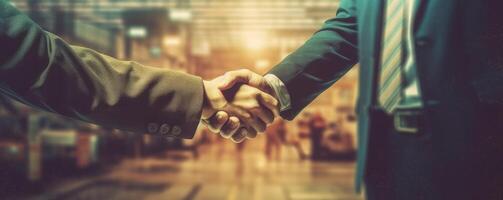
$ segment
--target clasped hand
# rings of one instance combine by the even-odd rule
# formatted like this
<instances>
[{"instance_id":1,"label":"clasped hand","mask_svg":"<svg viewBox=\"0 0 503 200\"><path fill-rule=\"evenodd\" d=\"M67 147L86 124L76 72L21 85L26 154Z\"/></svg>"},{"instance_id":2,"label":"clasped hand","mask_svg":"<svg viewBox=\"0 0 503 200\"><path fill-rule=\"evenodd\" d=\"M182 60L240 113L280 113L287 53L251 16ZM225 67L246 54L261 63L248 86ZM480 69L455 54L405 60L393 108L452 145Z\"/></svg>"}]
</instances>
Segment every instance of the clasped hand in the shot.
<instances>
[{"instance_id":1,"label":"clasped hand","mask_svg":"<svg viewBox=\"0 0 503 200\"><path fill-rule=\"evenodd\" d=\"M249 70L244 69L242 70L232 71L225 74L210 81L204 81L205 100L203 104L202 121L212 132L218 133L223 137L238 143L243 141L247 138L255 138L259 132L265 131L267 125L273 122L278 112L278 101L272 95L271 89L263 77Z\"/></svg>"}]
</instances>

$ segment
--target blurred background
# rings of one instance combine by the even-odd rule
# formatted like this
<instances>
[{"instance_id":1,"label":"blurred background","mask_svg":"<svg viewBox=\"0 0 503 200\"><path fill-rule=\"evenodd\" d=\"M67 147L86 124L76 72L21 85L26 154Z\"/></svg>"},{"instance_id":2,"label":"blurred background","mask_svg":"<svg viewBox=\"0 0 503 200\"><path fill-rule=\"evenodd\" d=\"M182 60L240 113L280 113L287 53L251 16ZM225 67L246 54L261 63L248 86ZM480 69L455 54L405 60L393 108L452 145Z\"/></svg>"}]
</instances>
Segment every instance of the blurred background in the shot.
<instances>
[{"instance_id":1,"label":"blurred background","mask_svg":"<svg viewBox=\"0 0 503 200\"><path fill-rule=\"evenodd\" d=\"M346 200L361 199L353 190L354 161L357 144L354 108L356 96L357 67L314 102L293 121L277 121L255 140L237 144L224 140L200 126L194 140L184 140L106 129L31 109L4 97L0 97L0 199L172 199L176 200L207 199L273 200L324 199ZM147 65L181 71L211 79L230 70L247 68L258 73L265 73L283 58L300 46L329 18L334 16L340 0L11 0L14 5L47 30L60 36L72 44L88 47L120 59L134 60Z\"/></svg>"}]
</instances>

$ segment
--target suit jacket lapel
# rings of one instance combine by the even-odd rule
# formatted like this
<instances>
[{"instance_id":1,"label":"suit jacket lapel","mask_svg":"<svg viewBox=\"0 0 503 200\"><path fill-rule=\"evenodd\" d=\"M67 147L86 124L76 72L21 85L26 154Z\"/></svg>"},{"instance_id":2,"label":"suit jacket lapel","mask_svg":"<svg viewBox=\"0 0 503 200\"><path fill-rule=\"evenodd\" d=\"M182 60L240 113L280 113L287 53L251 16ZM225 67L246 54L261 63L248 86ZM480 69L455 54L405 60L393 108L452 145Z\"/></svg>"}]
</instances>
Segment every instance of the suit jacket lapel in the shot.
<instances>
[{"instance_id":1,"label":"suit jacket lapel","mask_svg":"<svg viewBox=\"0 0 503 200\"><path fill-rule=\"evenodd\" d=\"M413 5L414 20L416 17L416 15L418 11L420 6L421 6L422 0L413 0L414 7Z\"/></svg>"},{"instance_id":2,"label":"suit jacket lapel","mask_svg":"<svg viewBox=\"0 0 503 200\"><path fill-rule=\"evenodd\" d=\"M413 19L414 20L413 25L413 31L415 32L417 29L424 15L425 5L427 4L428 0L414 0L414 6L413 10L414 14Z\"/></svg>"}]
</instances>

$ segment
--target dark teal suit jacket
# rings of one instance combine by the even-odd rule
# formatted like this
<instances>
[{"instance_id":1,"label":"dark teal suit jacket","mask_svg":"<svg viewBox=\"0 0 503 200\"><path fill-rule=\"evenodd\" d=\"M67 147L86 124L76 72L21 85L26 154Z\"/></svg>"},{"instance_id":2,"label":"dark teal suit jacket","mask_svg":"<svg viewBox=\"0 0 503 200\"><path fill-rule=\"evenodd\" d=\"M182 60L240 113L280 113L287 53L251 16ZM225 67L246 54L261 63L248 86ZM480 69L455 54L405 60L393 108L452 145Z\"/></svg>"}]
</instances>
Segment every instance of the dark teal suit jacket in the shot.
<instances>
[{"instance_id":1,"label":"dark teal suit jacket","mask_svg":"<svg viewBox=\"0 0 503 200\"><path fill-rule=\"evenodd\" d=\"M470 124L476 117L484 117L477 109L483 104L492 104L501 100L503 90L495 84L503 85L501 76L491 71L499 66L491 66L490 60L498 60L498 47L490 37L490 28L499 25L497 12L489 9L498 5L497 1L487 0L482 1L464 0L423 0L418 2L413 29L419 80L425 109L429 111L427 118L442 120L453 118L445 115L462 116L456 123L465 124L465 129L471 129ZM340 6L335 17L331 19L304 44L269 72L277 76L284 82L291 97L292 108L281 113L284 118L292 119L306 106L322 92L333 84L358 62L360 63L359 96L357 104L359 148L356 187L359 189L366 170L367 153L374 150L367 148L369 136L380 131L372 128L372 111L376 105L375 96L376 69L380 61L380 43L384 0L341 0ZM451 130L451 125L438 124L438 129ZM474 133L466 131L467 136Z\"/></svg>"}]
</instances>

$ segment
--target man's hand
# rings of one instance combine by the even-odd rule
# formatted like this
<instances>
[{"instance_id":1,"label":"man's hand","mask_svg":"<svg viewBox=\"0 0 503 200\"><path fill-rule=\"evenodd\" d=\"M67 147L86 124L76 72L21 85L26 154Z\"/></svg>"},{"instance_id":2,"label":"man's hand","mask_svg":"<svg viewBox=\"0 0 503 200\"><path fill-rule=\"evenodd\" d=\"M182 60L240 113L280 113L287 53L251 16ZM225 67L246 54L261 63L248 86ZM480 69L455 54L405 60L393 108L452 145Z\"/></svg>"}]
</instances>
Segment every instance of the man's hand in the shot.
<instances>
[{"instance_id":1,"label":"man's hand","mask_svg":"<svg viewBox=\"0 0 503 200\"><path fill-rule=\"evenodd\" d=\"M253 138L257 136L257 132L262 132L266 130L267 125L274 121L275 114L278 109L278 101L272 96L254 87L248 85L242 84L238 84L224 92L225 96L231 106L248 111L251 115L248 117L242 118L241 121L245 127L248 127L248 134L240 134L245 135L249 138ZM250 127L253 128L250 131Z\"/></svg>"},{"instance_id":2,"label":"man's hand","mask_svg":"<svg viewBox=\"0 0 503 200\"><path fill-rule=\"evenodd\" d=\"M257 135L257 130L262 130L265 128L265 124L270 123L268 118L269 118L271 112L275 114L278 110L278 101L271 96L272 92L272 89L265 80L264 77L249 70L245 69L226 72L224 75L215 79L214 82L220 90L225 92L237 85L245 84L249 86L245 86L237 87L240 89L234 90L235 98L232 98L235 102L229 104L235 104L243 108L252 108L248 111L256 113L254 116L261 116L259 120L246 120L248 121L233 119L242 123L246 126L251 127L249 126L255 127L255 129L243 128L237 129L239 130L232 129L232 131L222 130L220 134L225 135L234 134L234 137L241 136L245 136L249 138L253 138ZM261 109L257 107L261 102L254 101L259 104L252 104L253 100L263 100L271 102L263 105L269 105L273 104L273 107L269 106L267 107L269 111ZM258 94L260 96L254 96L254 94ZM258 98L261 96L266 98ZM229 96L233 95L226 95Z\"/></svg>"},{"instance_id":3,"label":"man's hand","mask_svg":"<svg viewBox=\"0 0 503 200\"><path fill-rule=\"evenodd\" d=\"M219 83L218 87L222 90L226 90L232 87L236 84L240 83L244 84L260 89L260 90L269 94L273 94L272 89L266 81L264 77L250 70L246 69L240 69L242 70L237 70L228 72L224 74L221 78L222 79Z\"/></svg>"},{"instance_id":4,"label":"man's hand","mask_svg":"<svg viewBox=\"0 0 503 200\"><path fill-rule=\"evenodd\" d=\"M205 93L205 98L202 117L204 123L214 132L219 132L224 138L230 138L236 142L242 142L246 137L251 138L256 137L257 133L265 130L266 124L271 123L274 119L274 112L276 112L278 103L276 99L270 95L256 88L244 85L237 85L236 83L247 80L243 78L245 70L238 73L231 72L225 75L210 81L204 81ZM240 81L229 82L228 75L241 78ZM222 91L226 92L227 98L222 94ZM229 90L235 85L234 90Z\"/></svg>"},{"instance_id":5,"label":"man's hand","mask_svg":"<svg viewBox=\"0 0 503 200\"><path fill-rule=\"evenodd\" d=\"M224 138L229 138L229 137L234 135L236 131L240 128L240 123L239 119L235 116L230 117L227 112L223 111L227 106L228 104L223 94L218 88L215 80L210 81L203 81L204 89L204 99L201 118L203 123L207 126L209 130L216 133L220 133ZM243 112L238 116L249 115L247 112ZM231 138L235 142L239 142L240 138L235 139L232 137Z\"/></svg>"}]
</instances>

